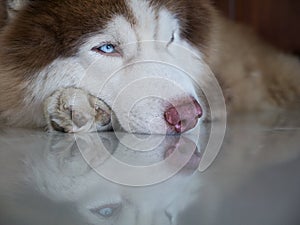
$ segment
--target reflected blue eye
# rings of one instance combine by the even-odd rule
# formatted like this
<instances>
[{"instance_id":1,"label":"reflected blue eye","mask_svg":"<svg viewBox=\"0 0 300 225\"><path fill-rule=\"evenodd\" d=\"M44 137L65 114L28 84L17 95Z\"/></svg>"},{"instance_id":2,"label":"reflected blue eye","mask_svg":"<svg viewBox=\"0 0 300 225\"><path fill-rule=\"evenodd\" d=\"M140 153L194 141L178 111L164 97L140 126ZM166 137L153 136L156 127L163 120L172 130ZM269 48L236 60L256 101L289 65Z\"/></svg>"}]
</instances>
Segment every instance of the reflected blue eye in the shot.
<instances>
[{"instance_id":1,"label":"reflected blue eye","mask_svg":"<svg viewBox=\"0 0 300 225\"><path fill-rule=\"evenodd\" d=\"M115 53L117 52L115 46L112 44L106 44L101 46L97 49L100 51L104 53L109 54Z\"/></svg>"},{"instance_id":2,"label":"reflected blue eye","mask_svg":"<svg viewBox=\"0 0 300 225\"><path fill-rule=\"evenodd\" d=\"M100 207L99 207L92 209L89 210L95 215L100 216L104 218L108 218L112 217L120 210L121 206L121 204L111 204L107 205L104 206Z\"/></svg>"},{"instance_id":3,"label":"reflected blue eye","mask_svg":"<svg viewBox=\"0 0 300 225\"><path fill-rule=\"evenodd\" d=\"M108 217L112 216L112 215L114 211L112 208L104 208L99 210L99 214L104 217Z\"/></svg>"}]
</instances>

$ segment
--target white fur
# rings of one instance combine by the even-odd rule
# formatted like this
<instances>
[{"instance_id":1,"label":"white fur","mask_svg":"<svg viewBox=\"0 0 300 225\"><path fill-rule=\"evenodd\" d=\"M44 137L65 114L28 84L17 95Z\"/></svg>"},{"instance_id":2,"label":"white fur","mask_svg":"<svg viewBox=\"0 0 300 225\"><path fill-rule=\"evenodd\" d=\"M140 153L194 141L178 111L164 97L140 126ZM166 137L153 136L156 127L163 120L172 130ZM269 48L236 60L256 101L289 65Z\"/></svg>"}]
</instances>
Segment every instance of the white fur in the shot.
<instances>
[{"instance_id":1,"label":"white fur","mask_svg":"<svg viewBox=\"0 0 300 225\"><path fill-rule=\"evenodd\" d=\"M26 100L26 107L15 121L24 124L34 124L38 126L45 126L45 122L42 116L42 106L44 99L60 88L72 86L81 88L102 99L111 107L118 121L125 130L130 132L147 133L151 132L160 133L165 133L167 128L163 116L168 103L182 99L188 99L192 96L199 101L193 82L201 80L208 72L200 54L195 48L180 38L178 34L180 26L175 16L164 8L159 12L158 21L155 20L155 14L146 1L131 0L130 5L138 22L133 26L122 16L117 16L107 24L106 28L87 40L80 48L78 55L67 59L57 59L43 71L36 75L35 81L29 84ZM123 53L121 57L105 56L90 50L94 47L107 42L118 43ZM174 34L175 39L173 43L169 43ZM29 115L37 115L33 117Z\"/></svg>"}]
</instances>

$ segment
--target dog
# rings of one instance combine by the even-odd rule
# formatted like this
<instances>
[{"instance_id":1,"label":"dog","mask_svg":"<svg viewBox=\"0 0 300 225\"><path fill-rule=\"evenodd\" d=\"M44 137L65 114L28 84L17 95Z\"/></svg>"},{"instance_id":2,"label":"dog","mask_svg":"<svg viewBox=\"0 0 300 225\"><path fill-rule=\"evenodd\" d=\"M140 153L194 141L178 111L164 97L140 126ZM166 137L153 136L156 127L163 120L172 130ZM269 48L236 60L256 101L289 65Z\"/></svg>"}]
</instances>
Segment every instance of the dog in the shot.
<instances>
[{"instance_id":1,"label":"dog","mask_svg":"<svg viewBox=\"0 0 300 225\"><path fill-rule=\"evenodd\" d=\"M217 92L210 86L215 76L223 92L228 110L232 113L237 112L255 112L262 110L298 109L300 93L300 64L297 58L283 53L263 42L251 31L224 18L215 8L209 0L22 0L2 0L1 4L0 61L0 119L2 124L15 127L44 128L66 132L86 132L119 129L134 133L176 134L188 131L210 118L210 103L207 99Z\"/></svg>"}]
</instances>

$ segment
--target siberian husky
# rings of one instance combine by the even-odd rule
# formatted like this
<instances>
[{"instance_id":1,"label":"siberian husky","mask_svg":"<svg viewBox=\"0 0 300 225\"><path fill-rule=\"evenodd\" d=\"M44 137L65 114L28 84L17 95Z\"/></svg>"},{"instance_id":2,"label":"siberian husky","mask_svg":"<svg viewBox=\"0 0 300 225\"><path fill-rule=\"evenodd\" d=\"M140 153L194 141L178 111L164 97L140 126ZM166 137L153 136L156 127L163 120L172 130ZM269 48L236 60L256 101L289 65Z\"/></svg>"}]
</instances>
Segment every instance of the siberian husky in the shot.
<instances>
[{"instance_id":1,"label":"siberian husky","mask_svg":"<svg viewBox=\"0 0 300 225\"><path fill-rule=\"evenodd\" d=\"M252 32L245 28L228 21L217 11L209 0L14 0L1 0L0 35L0 121L7 126L42 128L67 132L78 132L103 131L112 129L113 121L117 121L120 128L133 133L179 133L188 131L209 117L209 104L207 97L214 94L213 90L203 91L203 87L209 86L215 76L223 91L226 103L230 112L268 110L299 107L300 87L300 64L298 59L280 52L259 40Z\"/></svg>"}]
</instances>

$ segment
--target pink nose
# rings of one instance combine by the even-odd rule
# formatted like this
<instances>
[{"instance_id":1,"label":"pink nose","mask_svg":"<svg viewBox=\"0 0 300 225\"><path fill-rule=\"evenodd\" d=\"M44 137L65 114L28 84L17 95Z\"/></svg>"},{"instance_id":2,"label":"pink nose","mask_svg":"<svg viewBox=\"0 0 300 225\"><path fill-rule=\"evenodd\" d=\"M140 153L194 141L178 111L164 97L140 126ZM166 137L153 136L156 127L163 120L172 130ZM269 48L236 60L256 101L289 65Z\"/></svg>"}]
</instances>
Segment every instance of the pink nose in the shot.
<instances>
[{"instance_id":1,"label":"pink nose","mask_svg":"<svg viewBox=\"0 0 300 225\"><path fill-rule=\"evenodd\" d=\"M169 108L165 113L165 119L168 124L178 133L186 132L187 131L192 129L197 125L199 117L200 119L202 115L203 114L202 109L199 103L194 99L193 98L193 102L185 103L181 105Z\"/></svg>"}]
</instances>

